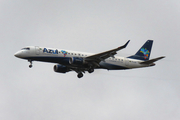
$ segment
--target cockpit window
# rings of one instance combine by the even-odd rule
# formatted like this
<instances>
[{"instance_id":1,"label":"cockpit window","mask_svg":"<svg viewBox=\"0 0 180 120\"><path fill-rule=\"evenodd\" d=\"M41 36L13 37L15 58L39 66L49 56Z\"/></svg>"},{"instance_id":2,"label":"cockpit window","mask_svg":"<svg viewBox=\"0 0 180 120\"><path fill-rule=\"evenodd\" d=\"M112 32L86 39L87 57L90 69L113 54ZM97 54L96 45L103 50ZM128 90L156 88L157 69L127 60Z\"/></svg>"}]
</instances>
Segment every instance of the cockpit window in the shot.
<instances>
[{"instance_id":1,"label":"cockpit window","mask_svg":"<svg viewBox=\"0 0 180 120\"><path fill-rule=\"evenodd\" d=\"M27 48L23 48L20 50L30 50L30 48L28 47Z\"/></svg>"}]
</instances>

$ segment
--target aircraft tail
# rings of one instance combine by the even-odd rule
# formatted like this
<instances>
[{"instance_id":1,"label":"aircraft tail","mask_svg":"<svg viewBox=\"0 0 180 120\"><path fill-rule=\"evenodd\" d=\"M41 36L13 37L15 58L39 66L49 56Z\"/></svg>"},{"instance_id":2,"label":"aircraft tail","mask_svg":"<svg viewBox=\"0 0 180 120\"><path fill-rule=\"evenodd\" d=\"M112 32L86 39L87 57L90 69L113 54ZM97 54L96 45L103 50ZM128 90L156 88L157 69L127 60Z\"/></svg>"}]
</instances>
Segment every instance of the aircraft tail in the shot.
<instances>
[{"instance_id":1,"label":"aircraft tail","mask_svg":"<svg viewBox=\"0 0 180 120\"><path fill-rule=\"evenodd\" d=\"M140 60L144 60L145 61L149 60L151 52L151 49L153 44L153 40L147 40L145 44L138 50L136 54L129 57L128 58L136 59Z\"/></svg>"}]
</instances>

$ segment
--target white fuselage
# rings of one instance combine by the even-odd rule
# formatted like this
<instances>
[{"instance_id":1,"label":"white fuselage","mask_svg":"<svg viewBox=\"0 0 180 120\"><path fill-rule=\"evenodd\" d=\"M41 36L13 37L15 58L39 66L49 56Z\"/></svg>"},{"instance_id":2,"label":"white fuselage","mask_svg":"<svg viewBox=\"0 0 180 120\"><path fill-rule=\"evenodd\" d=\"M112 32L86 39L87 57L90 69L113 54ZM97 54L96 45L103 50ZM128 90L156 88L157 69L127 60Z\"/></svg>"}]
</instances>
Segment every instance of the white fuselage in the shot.
<instances>
[{"instance_id":1,"label":"white fuselage","mask_svg":"<svg viewBox=\"0 0 180 120\"><path fill-rule=\"evenodd\" d=\"M52 48L41 47L35 46L30 46L26 47L15 53L16 57L28 60L30 63L29 67L31 68L32 66L32 61L36 61L47 62L56 63L56 65L54 65L54 71L58 73L66 73L70 71L74 71L78 74L77 75L78 78L82 78L84 73L87 71L90 73L93 73L95 69L119 70L129 69L147 67L156 65L153 63L161 59L165 58L165 56L160 57L152 59L150 59L150 55L153 42L153 40L147 40L141 48L135 54L128 57L121 57L113 56L117 54L117 51L124 49L128 44L130 41L129 39L125 44L116 48L110 50L95 54L91 53L80 52L68 50Z\"/></svg>"},{"instance_id":2,"label":"white fuselage","mask_svg":"<svg viewBox=\"0 0 180 120\"><path fill-rule=\"evenodd\" d=\"M67 50L61 49L48 48L44 47L33 46L29 46L27 47L22 49L16 53L15 52L15 56L20 58L35 61L50 62L70 66L69 61L68 59L74 57L84 58L89 56L94 55L91 53L79 52ZM115 57L110 57L100 62L100 67L98 68L102 68L110 70L125 69L130 69L134 68L147 67L151 65L141 64L140 65L141 60L132 59L124 57L120 57L114 56Z\"/></svg>"}]
</instances>

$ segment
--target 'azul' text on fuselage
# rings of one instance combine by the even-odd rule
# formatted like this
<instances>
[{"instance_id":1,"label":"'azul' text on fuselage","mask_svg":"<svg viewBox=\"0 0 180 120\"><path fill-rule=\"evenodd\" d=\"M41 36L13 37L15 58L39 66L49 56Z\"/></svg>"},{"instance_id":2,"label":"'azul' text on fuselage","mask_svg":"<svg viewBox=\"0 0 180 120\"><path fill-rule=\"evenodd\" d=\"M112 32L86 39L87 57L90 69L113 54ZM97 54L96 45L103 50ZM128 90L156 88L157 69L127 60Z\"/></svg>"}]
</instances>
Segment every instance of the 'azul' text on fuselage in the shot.
<instances>
[{"instance_id":1,"label":"'azul' text on fuselage","mask_svg":"<svg viewBox=\"0 0 180 120\"><path fill-rule=\"evenodd\" d=\"M44 48L43 51L43 53L49 53L54 54L58 54L58 50L56 49L57 50L48 49Z\"/></svg>"}]
</instances>

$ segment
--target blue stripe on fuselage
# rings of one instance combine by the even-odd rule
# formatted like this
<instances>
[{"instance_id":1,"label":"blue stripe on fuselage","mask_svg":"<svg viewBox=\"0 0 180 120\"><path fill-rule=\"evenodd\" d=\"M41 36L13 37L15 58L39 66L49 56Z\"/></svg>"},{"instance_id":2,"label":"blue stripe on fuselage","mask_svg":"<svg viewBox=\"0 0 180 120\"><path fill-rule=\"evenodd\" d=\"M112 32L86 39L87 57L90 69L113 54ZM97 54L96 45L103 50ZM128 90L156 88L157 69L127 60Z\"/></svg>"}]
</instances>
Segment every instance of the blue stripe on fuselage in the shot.
<instances>
[{"instance_id":1,"label":"blue stripe on fuselage","mask_svg":"<svg viewBox=\"0 0 180 120\"><path fill-rule=\"evenodd\" d=\"M71 58L67 57L51 57L53 56L49 57L44 57L46 56L42 57L43 56L39 57L27 57L23 59L26 59L34 61L48 62L54 63L57 63L67 65L69 64L69 59Z\"/></svg>"},{"instance_id":2,"label":"blue stripe on fuselage","mask_svg":"<svg viewBox=\"0 0 180 120\"><path fill-rule=\"evenodd\" d=\"M38 57L40 56L36 57L27 57L22 59L26 59L34 61L49 62L53 63L57 63L65 65L70 65L69 62L70 57L51 57L53 56L49 57L46 56L42 57L44 56ZM118 70L125 69L130 69L122 66L112 64L105 62L104 63L103 61L99 63L100 65L99 69L100 68L111 70L117 70L120 69Z\"/></svg>"}]
</instances>

